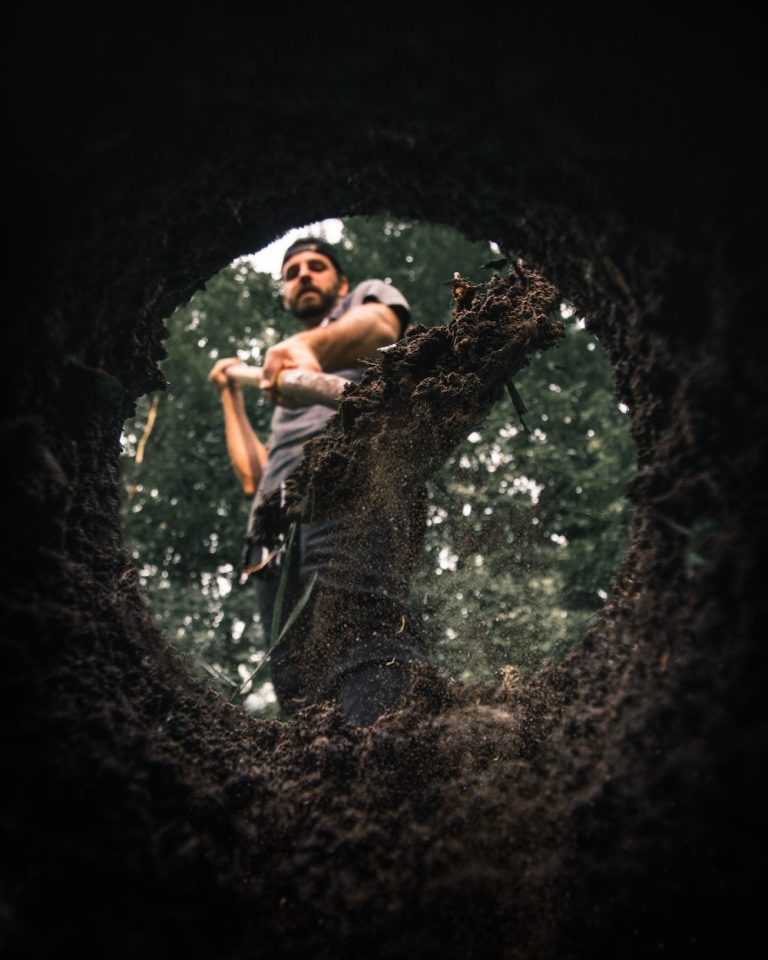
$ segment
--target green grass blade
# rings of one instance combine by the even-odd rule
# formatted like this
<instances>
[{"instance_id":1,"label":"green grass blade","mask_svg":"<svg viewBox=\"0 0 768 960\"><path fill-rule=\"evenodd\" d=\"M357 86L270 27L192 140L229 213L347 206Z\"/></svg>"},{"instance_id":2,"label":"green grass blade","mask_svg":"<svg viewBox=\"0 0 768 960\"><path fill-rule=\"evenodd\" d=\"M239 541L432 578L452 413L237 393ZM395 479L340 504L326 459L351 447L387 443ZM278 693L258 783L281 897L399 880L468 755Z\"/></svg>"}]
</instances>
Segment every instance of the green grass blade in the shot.
<instances>
[{"instance_id":1,"label":"green grass blade","mask_svg":"<svg viewBox=\"0 0 768 960\"><path fill-rule=\"evenodd\" d=\"M270 638L271 650L276 644L279 637L284 599L288 581L293 549L294 539L297 525L295 521L290 527L283 565L277 589L271 625Z\"/></svg>"},{"instance_id":2,"label":"green grass blade","mask_svg":"<svg viewBox=\"0 0 768 960\"><path fill-rule=\"evenodd\" d=\"M304 592L289 616L288 620L280 632L278 636L271 644L264 657L253 672L234 693L231 699L234 700L235 697L240 695L259 673L264 665L267 663L275 649L283 637L294 623L309 600L315 585L318 573L314 572Z\"/></svg>"},{"instance_id":3,"label":"green grass blade","mask_svg":"<svg viewBox=\"0 0 768 960\"><path fill-rule=\"evenodd\" d=\"M309 600L313 591L318 575L317 571L314 572L303 594L294 607L289 616L277 639L276 643L279 643L295 622Z\"/></svg>"},{"instance_id":4,"label":"green grass blade","mask_svg":"<svg viewBox=\"0 0 768 960\"><path fill-rule=\"evenodd\" d=\"M294 624L311 597L318 576L317 572L313 573L302 595L295 605L281 630L279 626L288 576L288 571L293 545L296 523L291 526L287 545L285 564L282 570L275 601L270 639L271 643L264 657L253 672L236 690L231 699L242 694L246 687L253 681L270 658L276 647Z\"/></svg>"}]
</instances>

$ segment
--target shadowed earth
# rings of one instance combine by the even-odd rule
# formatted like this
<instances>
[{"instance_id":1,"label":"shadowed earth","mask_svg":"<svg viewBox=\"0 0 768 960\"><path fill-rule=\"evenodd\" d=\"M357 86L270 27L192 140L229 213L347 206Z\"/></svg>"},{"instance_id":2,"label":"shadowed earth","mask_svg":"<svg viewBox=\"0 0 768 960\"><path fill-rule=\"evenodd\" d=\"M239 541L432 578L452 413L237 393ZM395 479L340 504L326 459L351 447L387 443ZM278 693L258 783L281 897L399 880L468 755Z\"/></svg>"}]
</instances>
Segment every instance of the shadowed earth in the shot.
<instances>
[{"instance_id":1,"label":"shadowed earth","mask_svg":"<svg viewBox=\"0 0 768 960\"><path fill-rule=\"evenodd\" d=\"M758 565L765 520L765 270L756 234L765 221L761 154L753 140L756 44L742 28L698 21L679 35L648 20L633 25L482 11L455 21L390 17L372 37L351 15L166 20L156 11L119 20L15 14L9 46L10 123L17 133L8 175L15 303L3 344L6 572L2 581L4 742L1 943L9 956L39 956L52 950L125 957L637 957L698 954L704 945L735 950L757 934L765 799L764 645L758 642L764 591ZM350 729L332 707L310 707L289 724L254 720L197 683L156 630L120 541L118 473L120 428L136 397L160 384L164 317L230 259L310 219L378 211L457 226L470 238L494 239L541 273L584 313L614 365L617 396L631 411L639 467L628 492L637 507L632 541L610 601L563 663L546 666L525 687L473 690L450 687L442 702L429 697L365 730Z\"/></svg>"}]
</instances>

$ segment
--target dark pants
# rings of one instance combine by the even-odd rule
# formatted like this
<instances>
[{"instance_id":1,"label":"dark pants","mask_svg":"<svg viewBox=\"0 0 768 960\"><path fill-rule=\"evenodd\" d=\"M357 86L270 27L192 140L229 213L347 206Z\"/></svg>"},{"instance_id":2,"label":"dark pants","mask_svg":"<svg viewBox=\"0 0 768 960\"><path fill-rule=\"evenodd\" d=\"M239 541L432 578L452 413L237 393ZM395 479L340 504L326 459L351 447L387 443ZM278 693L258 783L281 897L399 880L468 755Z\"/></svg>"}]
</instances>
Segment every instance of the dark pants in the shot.
<instances>
[{"instance_id":1,"label":"dark pants","mask_svg":"<svg viewBox=\"0 0 768 960\"><path fill-rule=\"evenodd\" d=\"M289 712L307 703L337 699L351 724L366 725L402 702L410 687L414 665L427 659L426 645L407 604L408 578L393 563L399 534L397 527L381 519L366 524L365 535L351 538L341 521L299 525L293 548L283 562L288 564L286 587L279 625L285 624L315 574L317 578L308 603L271 655L272 679L280 705ZM271 640L275 602L281 569L266 571L256 579L260 613L268 644Z\"/></svg>"}]
</instances>

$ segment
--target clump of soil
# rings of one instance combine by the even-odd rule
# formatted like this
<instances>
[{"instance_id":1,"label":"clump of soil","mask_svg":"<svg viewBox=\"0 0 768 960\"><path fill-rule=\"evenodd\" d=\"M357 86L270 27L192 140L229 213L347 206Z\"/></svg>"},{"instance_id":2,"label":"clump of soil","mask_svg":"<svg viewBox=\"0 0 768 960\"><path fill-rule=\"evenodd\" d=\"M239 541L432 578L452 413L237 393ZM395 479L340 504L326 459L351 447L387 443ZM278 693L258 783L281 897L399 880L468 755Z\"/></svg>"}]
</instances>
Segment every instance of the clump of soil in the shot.
<instances>
[{"instance_id":1,"label":"clump of soil","mask_svg":"<svg viewBox=\"0 0 768 960\"><path fill-rule=\"evenodd\" d=\"M485 289L458 278L454 282L454 318L448 326L426 329L417 325L403 340L387 349L360 385L347 388L338 416L329 425L330 436L308 444L303 468L294 484L294 503L309 497L302 514L312 520L335 514L390 494L396 498L402 487L421 483L436 473L452 449L484 418L511 378L528 363L532 353L553 347L565 331L556 315L559 298L556 288L534 271L520 264L511 267L507 277L494 276Z\"/></svg>"}]
</instances>

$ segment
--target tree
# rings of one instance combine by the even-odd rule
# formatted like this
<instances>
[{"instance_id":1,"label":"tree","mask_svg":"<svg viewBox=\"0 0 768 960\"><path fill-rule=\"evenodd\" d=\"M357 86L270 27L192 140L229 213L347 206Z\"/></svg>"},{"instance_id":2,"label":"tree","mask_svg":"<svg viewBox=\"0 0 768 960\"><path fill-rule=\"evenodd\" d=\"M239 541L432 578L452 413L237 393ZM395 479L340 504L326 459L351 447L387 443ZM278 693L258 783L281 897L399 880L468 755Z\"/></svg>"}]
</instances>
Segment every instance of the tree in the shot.
<instances>
[{"instance_id":1,"label":"tree","mask_svg":"<svg viewBox=\"0 0 768 960\"><path fill-rule=\"evenodd\" d=\"M499 403L485 423L451 457L429 492L429 517L423 560L414 579L413 597L432 636L437 662L453 677L491 681L505 666L527 673L546 658L560 655L577 638L583 625L604 600L627 539L628 508L621 494L634 457L625 414L612 397L609 365L580 321L563 309L570 322L564 344L555 352L535 360L517 381L529 409L527 434L509 399ZM247 512L226 455L217 397L206 379L216 357L235 354L257 364L266 348L296 328L282 310L276 282L242 261L221 272L170 318L171 352L163 367L170 384L168 392L143 399L124 433L125 535L157 617L172 641L232 696L250 695L249 706L272 709L266 671L260 671L254 684L245 683L263 660L266 646L249 586L239 583L240 548ZM471 243L451 228L380 218L348 219L341 239L345 268L352 284L377 275L401 288L411 303L414 319L429 326L450 320L454 271L479 282L490 275L480 267L491 255L488 245ZM267 435L270 407L255 391L247 392L248 411L258 433Z\"/></svg>"}]
</instances>

